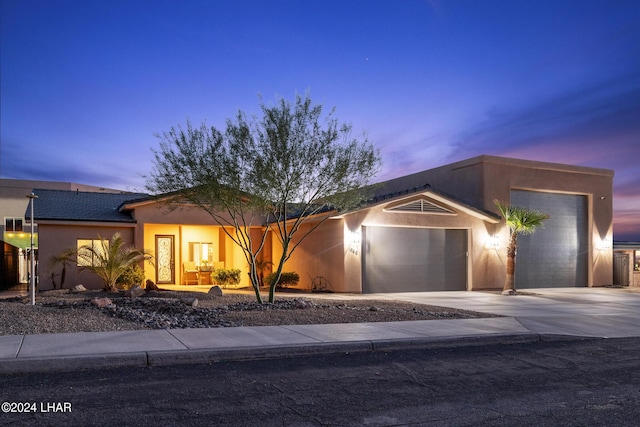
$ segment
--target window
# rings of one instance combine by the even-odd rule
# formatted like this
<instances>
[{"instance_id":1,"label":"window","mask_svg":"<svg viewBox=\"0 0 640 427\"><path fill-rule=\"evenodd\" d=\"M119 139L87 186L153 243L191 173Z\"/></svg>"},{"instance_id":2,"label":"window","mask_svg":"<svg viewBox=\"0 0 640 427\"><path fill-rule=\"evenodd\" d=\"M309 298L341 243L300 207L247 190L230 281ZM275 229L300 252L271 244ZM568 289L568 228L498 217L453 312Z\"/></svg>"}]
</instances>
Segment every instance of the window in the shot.
<instances>
[{"instance_id":1,"label":"window","mask_svg":"<svg viewBox=\"0 0 640 427\"><path fill-rule=\"evenodd\" d=\"M22 232L23 230L23 219L21 218L12 218L9 217L5 218L5 232Z\"/></svg>"},{"instance_id":2,"label":"window","mask_svg":"<svg viewBox=\"0 0 640 427\"><path fill-rule=\"evenodd\" d=\"M104 251L109 249L109 241L107 240L77 239L77 252L78 250L77 265L80 267L84 267L91 266L95 267L101 265L101 256L104 255Z\"/></svg>"},{"instance_id":3,"label":"window","mask_svg":"<svg viewBox=\"0 0 640 427\"><path fill-rule=\"evenodd\" d=\"M208 242L189 242L189 261L193 261L199 266L204 266L211 263L213 260L213 247L212 243Z\"/></svg>"}]
</instances>

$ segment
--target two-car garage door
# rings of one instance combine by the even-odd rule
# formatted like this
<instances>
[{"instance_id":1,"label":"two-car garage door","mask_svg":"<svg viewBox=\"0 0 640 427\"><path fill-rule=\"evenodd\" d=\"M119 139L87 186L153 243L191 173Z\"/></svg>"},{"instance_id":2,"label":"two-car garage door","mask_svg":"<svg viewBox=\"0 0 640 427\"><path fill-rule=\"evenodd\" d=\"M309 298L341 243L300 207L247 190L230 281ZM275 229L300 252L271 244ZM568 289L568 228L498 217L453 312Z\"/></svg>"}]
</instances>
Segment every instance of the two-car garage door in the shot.
<instances>
[{"instance_id":1,"label":"two-car garage door","mask_svg":"<svg viewBox=\"0 0 640 427\"><path fill-rule=\"evenodd\" d=\"M467 276L467 229L435 229L425 228L368 226L363 228L363 293L442 291L466 290Z\"/></svg>"}]
</instances>

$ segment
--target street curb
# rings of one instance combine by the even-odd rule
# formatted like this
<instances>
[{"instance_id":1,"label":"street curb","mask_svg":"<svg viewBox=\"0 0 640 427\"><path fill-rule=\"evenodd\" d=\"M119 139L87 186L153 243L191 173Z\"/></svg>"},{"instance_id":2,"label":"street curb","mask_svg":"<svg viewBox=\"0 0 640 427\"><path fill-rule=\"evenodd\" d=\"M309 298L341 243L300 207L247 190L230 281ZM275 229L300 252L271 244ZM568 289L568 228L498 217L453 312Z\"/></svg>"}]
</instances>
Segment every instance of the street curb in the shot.
<instances>
[{"instance_id":1,"label":"street curb","mask_svg":"<svg viewBox=\"0 0 640 427\"><path fill-rule=\"evenodd\" d=\"M4 359L0 361L0 375L5 374L31 373L62 372L126 367L143 367L148 365L146 352L134 352L130 353L114 353L98 355L89 355L67 356Z\"/></svg>"},{"instance_id":2,"label":"street curb","mask_svg":"<svg viewBox=\"0 0 640 427\"><path fill-rule=\"evenodd\" d=\"M227 348L223 349L168 350L90 355L4 359L0 361L0 374L64 372L129 367L161 366L218 362L227 361L245 361L333 354L344 354L370 352L387 352L401 350L421 350L455 348L494 345L523 344L550 341L585 339L584 337L548 336L543 337L536 333L526 332L525 333L505 334L475 335L452 337L432 337L400 339L338 342L301 345Z\"/></svg>"},{"instance_id":3,"label":"street curb","mask_svg":"<svg viewBox=\"0 0 640 427\"><path fill-rule=\"evenodd\" d=\"M520 333L503 333L483 335L469 335L452 337L448 336L442 337L414 338L408 339L373 341L373 351L382 351L405 350L416 349L414 350L429 349L452 348L492 345L521 344L540 342L540 338L537 333L529 332L524 332Z\"/></svg>"},{"instance_id":4,"label":"street curb","mask_svg":"<svg viewBox=\"0 0 640 427\"><path fill-rule=\"evenodd\" d=\"M199 363L208 363L224 361L242 361L306 356L325 354L367 352L372 352L371 341L354 341L350 342L293 345L231 348L217 350L209 349L204 349L180 351L156 351L148 352L148 361L150 366L157 365L169 365Z\"/></svg>"}]
</instances>

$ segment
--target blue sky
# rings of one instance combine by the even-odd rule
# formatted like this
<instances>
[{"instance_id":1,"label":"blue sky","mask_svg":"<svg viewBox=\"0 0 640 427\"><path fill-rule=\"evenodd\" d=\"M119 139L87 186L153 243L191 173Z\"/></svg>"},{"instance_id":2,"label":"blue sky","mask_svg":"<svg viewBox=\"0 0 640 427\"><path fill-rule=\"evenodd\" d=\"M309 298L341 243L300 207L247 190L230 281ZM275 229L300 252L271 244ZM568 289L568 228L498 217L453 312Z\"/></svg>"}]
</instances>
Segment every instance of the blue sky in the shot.
<instances>
[{"instance_id":1,"label":"blue sky","mask_svg":"<svg viewBox=\"0 0 640 427\"><path fill-rule=\"evenodd\" d=\"M70 181L129 190L144 190L144 176L152 169L152 149L159 145L154 135L189 120L221 126L240 109L257 113L260 95L266 103L309 91L314 102L336 108L336 117L351 124L381 150L384 164L379 181L479 155L487 154L614 169L615 239L640 240L640 3L636 0L364 0L252 0L104 0L0 0L0 177Z\"/></svg>"}]
</instances>

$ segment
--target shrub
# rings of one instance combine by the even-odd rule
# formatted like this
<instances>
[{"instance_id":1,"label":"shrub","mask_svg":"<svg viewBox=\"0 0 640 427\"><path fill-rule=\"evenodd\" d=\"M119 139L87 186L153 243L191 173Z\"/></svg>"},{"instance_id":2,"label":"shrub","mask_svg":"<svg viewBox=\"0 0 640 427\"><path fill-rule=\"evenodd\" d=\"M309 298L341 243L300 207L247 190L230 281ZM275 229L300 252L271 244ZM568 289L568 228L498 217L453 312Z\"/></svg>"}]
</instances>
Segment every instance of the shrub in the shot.
<instances>
[{"instance_id":1,"label":"shrub","mask_svg":"<svg viewBox=\"0 0 640 427\"><path fill-rule=\"evenodd\" d=\"M297 285L299 281L299 275L295 272L282 272L277 284L276 287L280 288ZM264 277L264 283L268 286L276 275L276 273L271 273Z\"/></svg>"},{"instance_id":2,"label":"shrub","mask_svg":"<svg viewBox=\"0 0 640 427\"><path fill-rule=\"evenodd\" d=\"M118 287L122 289L127 290L136 285L142 286L145 278L144 270L137 265L133 265L132 267L127 268L121 276L117 279L117 283Z\"/></svg>"},{"instance_id":3,"label":"shrub","mask_svg":"<svg viewBox=\"0 0 640 427\"><path fill-rule=\"evenodd\" d=\"M236 285L240 283L240 279L241 269L218 269L213 272L211 277L215 284L220 286L225 287L229 285Z\"/></svg>"}]
</instances>

